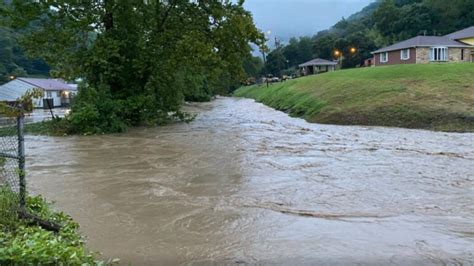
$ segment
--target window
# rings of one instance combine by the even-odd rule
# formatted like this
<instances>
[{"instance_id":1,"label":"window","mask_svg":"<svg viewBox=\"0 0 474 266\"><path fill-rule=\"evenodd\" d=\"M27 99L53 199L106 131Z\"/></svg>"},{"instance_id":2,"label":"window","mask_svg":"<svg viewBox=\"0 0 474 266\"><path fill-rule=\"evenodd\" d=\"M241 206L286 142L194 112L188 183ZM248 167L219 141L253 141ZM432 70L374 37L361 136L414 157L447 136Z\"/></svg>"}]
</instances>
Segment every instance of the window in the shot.
<instances>
[{"instance_id":1,"label":"window","mask_svg":"<svg viewBox=\"0 0 474 266\"><path fill-rule=\"evenodd\" d=\"M434 47L430 49L430 60L433 61L448 61L448 48L446 47Z\"/></svg>"},{"instance_id":2,"label":"window","mask_svg":"<svg viewBox=\"0 0 474 266\"><path fill-rule=\"evenodd\" d=\"M46 95L47 95L47 98L52 98L52 92L50 91L48 91Z\"/></svg>"},{"instance_id":3,"label":"window","mask_svg":"<svg viewBox=\"0 0 474 266\"><path fill-rule=\"evenodd\" d=\"M403 49L405 50L401 50L401 60L409 60L410 58L410 49Z\"/></svg>"},{"instance_id":4,"label":"window","mask_svg":"<svg viewBox=\"0 0 474 266\"><path fill-rule=\"evenodd\" d=\"M464 61L464 49L461 49L461 61Z\"/></svg>"},{"instance_id":5,"label":"window","mask_svg":"<svg viewBox=\"0 0 474 266\"><path fill-rule=\"evenodd\" d=\"M388 52L384 52L380 54L380 62L384 63L388 62Z\"/></svg>"},{"instance_id":6,"label":"window","mask_svg":"<svg viewBox=\"0 0 474 266\"><path fill-rule=\"evenodd\" d=\"M57 97L61 97L61 91L57 91L56 95Z\"/></svg>"}]
</instances>

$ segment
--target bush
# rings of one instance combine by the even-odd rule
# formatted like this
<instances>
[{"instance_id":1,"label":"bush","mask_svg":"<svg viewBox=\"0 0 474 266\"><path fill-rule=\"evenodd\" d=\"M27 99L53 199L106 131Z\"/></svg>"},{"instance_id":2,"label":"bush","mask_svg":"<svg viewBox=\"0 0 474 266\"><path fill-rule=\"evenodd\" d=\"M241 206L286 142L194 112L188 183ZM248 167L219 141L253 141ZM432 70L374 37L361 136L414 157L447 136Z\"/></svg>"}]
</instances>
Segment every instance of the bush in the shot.
<instances>
[{"instance_id":1,"label":"bush","mask_svg":"<svg viewBox=\"0 0 474 266\"><path fill-rule=\"evenodd\" d=\"M129 124L121 116L124 110L121 107L118 101L114 101L108 93L104 92L108 90L103 89L99 91L89 87L87 88L82 88L75 99L75 103L72 107L70 116L65 120L69 124L67 127L68 134L95 134L100 133L123 132Z\"/></svg>"},{"instance_id":2,"label":"bush","mask_svg":"<svg viewBox=\"0 0 474 266\"><path fill-rule=\"evenodd\" d=\"M3 187L0 191L0 213L2 217L0 220L0 265L101 265L106 264L95 260L94 255L86 250L84 243L81 237L77 232L79 225L73 221L71 217L61 212L53 212L43 198L39 196L35 197L28 197L27 202L27 210L31 213L42 218L63 225L59 233L55 233L45 230L38 226L30 226L27 221L18 219L17 215L2 216L5 214L11 214L17 205L12 205L16 195L7 189Z\"/></svg>"}]
</instances>

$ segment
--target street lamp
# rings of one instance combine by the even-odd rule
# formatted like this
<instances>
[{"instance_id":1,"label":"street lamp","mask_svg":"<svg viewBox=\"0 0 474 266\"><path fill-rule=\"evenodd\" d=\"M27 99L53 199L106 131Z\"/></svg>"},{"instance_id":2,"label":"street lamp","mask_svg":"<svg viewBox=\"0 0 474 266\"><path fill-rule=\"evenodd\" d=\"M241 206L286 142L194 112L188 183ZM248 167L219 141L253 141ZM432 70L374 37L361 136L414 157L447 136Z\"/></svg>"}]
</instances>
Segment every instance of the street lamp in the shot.
<instances>
[{"instance_id":1,"label":"street lamp","mask_svg":"<svg viewBox=\"0 0 474 266\"><path fill-rule=\"evenodd\" d=\"M341 51L337 50L336 51L335 49L334 54L337 59L339 63L341 68L342 68L342 63L343 55Z\"/></svg>"},{"instance_id":2,"label":"street lamp","mask_svg":"<svg viewBox=\"0 0 474 266\"><path fill-rule=\"evenodd\" d=\"M355 47L351 47L350 50L351 53L354 54L358 51L357 50Z\"/></svg>"}]
</instances>

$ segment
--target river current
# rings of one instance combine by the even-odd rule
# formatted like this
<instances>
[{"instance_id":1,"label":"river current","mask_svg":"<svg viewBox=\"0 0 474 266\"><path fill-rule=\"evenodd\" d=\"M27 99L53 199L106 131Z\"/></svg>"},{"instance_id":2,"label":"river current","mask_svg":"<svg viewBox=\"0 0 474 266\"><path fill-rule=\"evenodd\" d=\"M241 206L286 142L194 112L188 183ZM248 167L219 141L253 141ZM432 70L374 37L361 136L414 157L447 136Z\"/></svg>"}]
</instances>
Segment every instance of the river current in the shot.
<instances>
[{"instance_id":1,"label":"river current","mask_svg":"<svg viewBox=\"0 0 474 266\"><path fill-rule=\"evenodd\" d=\"M55 202L54 208L70 214L80 224L90 249L103 252L103 258L118 257L124 265L210 264L259 264L391 264L396 265L441 264L474 264L474 135L391 128L311 124L247 99L219 98L212 102L186 105L187 111L198 114L196 121L153 128L134 128L125 133L111 135L55 137L27 136L27 157L28 189L32 194L40 194Z\"/></svg>"}]
</instances>

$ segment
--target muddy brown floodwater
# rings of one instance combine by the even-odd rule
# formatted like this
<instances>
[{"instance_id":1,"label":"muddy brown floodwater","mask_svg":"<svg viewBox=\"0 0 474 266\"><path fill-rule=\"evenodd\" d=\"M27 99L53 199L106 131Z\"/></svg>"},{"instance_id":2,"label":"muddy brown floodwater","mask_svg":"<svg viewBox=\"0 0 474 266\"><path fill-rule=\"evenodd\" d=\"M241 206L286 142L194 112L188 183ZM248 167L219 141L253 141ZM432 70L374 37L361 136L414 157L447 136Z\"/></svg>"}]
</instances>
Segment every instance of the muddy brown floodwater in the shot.
<instances>
[{"instance_id":1,"label":"muddy brown floodwater","mask_svg":"<svg viewBox=\"0 0 474 266\"><path fill-rule=\"evenodd\" d=\"M247 99L220 98L210 103L191 104L185 108L199 115L191 124L180 123L162 127L133 129L124 134L98 136L42 137L28 136L27 141L28 185L33 194L39 193L56 202L55 207L73 216L80 224L90 249L103 252L103 257L119 257L124 264L131 262L135 265L177 264L242 263L282 264L347 263L390 264L474 264L474 134L455 134L407 129L310 124Z\"/></svg>"}]
</instances>

